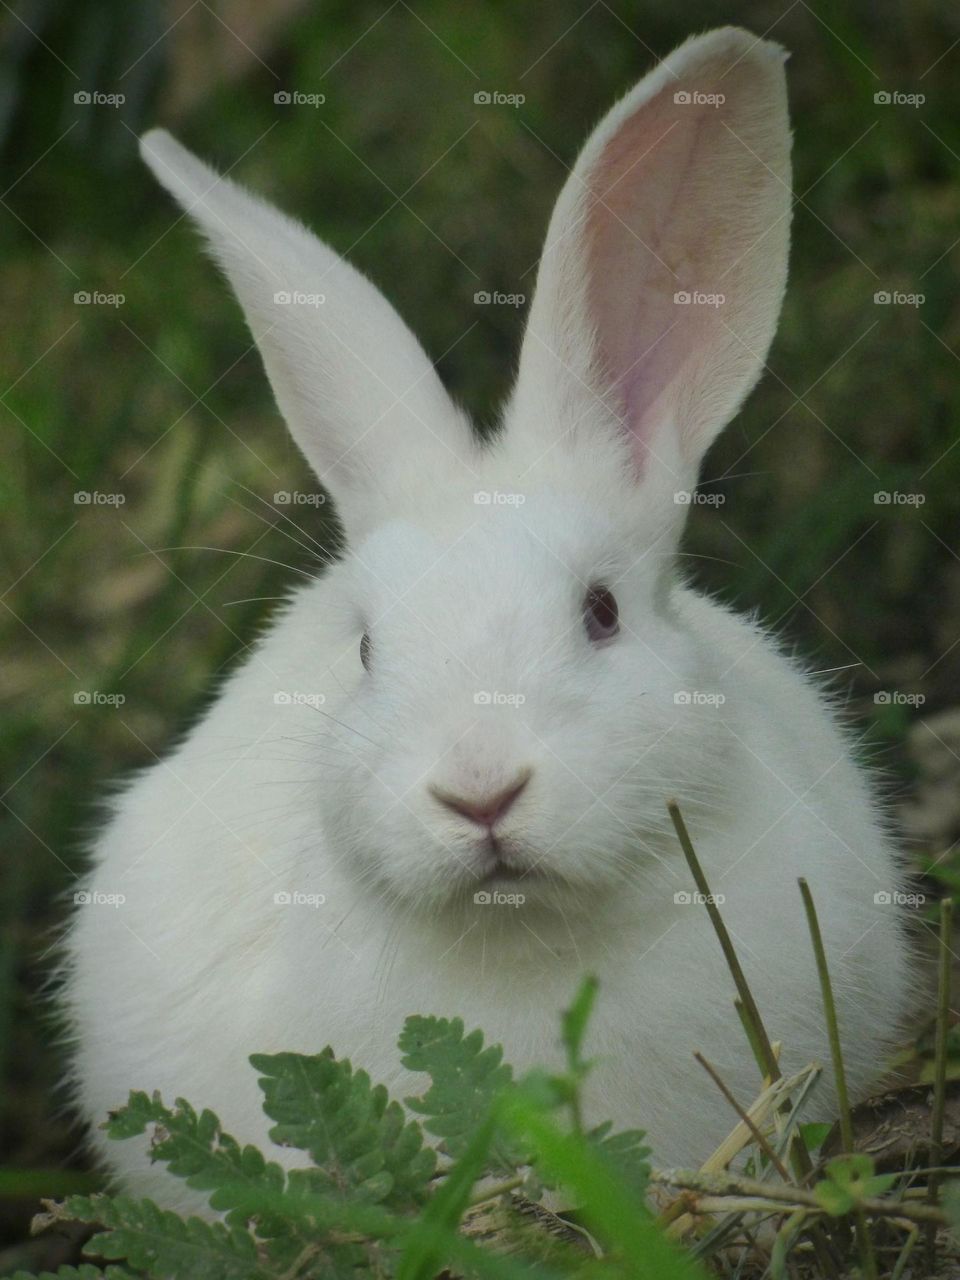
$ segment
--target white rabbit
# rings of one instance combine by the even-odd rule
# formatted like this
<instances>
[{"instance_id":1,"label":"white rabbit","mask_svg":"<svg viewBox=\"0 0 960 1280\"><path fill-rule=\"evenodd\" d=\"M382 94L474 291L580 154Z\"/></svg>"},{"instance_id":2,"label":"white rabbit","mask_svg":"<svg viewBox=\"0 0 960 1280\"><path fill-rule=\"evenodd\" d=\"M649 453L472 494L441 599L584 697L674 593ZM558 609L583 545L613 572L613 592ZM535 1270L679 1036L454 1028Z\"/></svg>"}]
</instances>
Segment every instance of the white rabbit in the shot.
<instances>
[{"instance_id":1,"label":"white rabbit","mask_svg":"<svg viewBox=\"0 0 960 1280\"><path fill-rule=\"evenodd\" d=\"M677 796L769 1030L790 1069L829 1058L814 964L796 880L809 879L830 959L852 1091L861 1094L878 1071L904 1008L911 965L896 903L897 858L871 789L821 689L760 627L684 586L675 554L703 454L760 376L785 289L791 198L783 50L734 28L687 41L618 102L589 138L560 194L546 240L516 380L497 439L481 445L413 336L372 284L296 223L216 174L161 131L143 138L143 159L202 229L241 302L289 430L336 503L348 540L342 558L293 595L199 725L116 798L70 938L67 1004L75 1035L75 1085L84 1117L96 1124L135 1087L211 1107L238 1139L268 1144L250 1052L333 1048L404 1097L415 1081L400 1068L395 1038L411 1012L459 1015L501 1044L516 1067L558 1064L558 1014L589 970L602 984L587 1050L599 1060L588 1094L592 1118L645 1129L660 1164L701 1162L736 1120L691 1054L702 1049L744 1104L755 1096L759 1076L732 1005L734 988L670 824L665 802ZM97 1139L99 1153L126 1186L177 1207L198 1203L135 1143ZM814 1110L829 1116L835 1100L827 1072ZM123 894L120 907L97 905L101 894ZM272 1151L290 1165L301 1153Z\"/></svg>"}]
</instances>

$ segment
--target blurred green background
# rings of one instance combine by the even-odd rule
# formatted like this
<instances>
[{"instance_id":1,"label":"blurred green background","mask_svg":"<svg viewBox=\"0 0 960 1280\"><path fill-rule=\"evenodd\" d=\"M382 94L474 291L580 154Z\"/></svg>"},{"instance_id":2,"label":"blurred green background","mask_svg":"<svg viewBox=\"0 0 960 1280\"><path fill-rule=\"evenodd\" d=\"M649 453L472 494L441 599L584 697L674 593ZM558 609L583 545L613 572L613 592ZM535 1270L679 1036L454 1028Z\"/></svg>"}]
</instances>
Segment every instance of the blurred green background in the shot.
<instances>
[{"instance_id":1,"label":"blurred green background","mask_svg":"<svg viewBox=\"0 0 960 1280\"><path fill-rule=\"evenodd\" d=\"M108 781L155 758L207 701L214 676L236 660L310 557L272 495L311 485L278 417L237 307L188 226L137 161L136 134L164 122L197 152L305 220L377 282L417 330L448 384L483 424L492 423L511 378L524 312L473 303L478 290L530 294L548 213L581 141L606 108L654 62L689 34L734 20L786 45L795 135L795 215L791 286L767 376L709 457L703 476L724 504L694 510L686 546L696 581L774 624L820 669L835 668L867 743L881 749L897 795L913 803L923 753L917 723L950 724L960 668L960 562L957 557L960 306L960 113L960 12L955 4L926 2L625 4L624 0L553 0L552 4L262 0L216 4L38 0L3 8L0 95L3 328L2 544L2 942L0 946L0 1229L6 1242L20 1238L39 1191L55 1194L84 1162L56 1087L64 1062L46 999L58 933ZM950 801L921 828L929 851L942 856L950 839ZM300 508L293 515L313 537L329 537L320 514ZM474 103L479 91L525 95L521 107ZM322 106L276 103L277 92L326 95ZM122 506L76 503L79 491L123 495ZM81 690L124 695L122 706L74 701ZM877 292L923 296L922 303L876 303ZM124 296L121 304L75 302L82 292ZM919 495L911 502L877 503L877 492ZM82 95L123 95L123 103L83 101ZM921 95L924 101L876 101L876 95Z\"/></svg>"}]
</instances>

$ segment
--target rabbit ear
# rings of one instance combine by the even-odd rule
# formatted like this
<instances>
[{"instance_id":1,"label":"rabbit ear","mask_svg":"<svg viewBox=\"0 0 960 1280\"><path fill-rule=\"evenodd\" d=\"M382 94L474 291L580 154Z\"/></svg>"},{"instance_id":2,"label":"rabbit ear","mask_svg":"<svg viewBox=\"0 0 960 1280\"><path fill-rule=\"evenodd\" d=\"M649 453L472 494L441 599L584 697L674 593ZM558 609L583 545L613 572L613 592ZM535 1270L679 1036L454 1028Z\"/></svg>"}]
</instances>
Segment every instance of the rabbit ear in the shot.
<instances>
[{"instance_id":1,"label":"rabbit ear","mask_svg":"<svg viewBox=\"0 0 960 1280\"><path fill-rule=\"evenodd\" d=\"M693 488L702 454L756 382L775 329L786 278L790 205L789 134L782 49L738 29L725 28L688 41L645 77L604 119L589 138L562 191L549 226L508 423L533 446L532 459L560 442L596 449L603 433L621 435L643 488Z\"/></svg>"},{"instance_id":2,"label":"rabbit ear","mask_svg":"<svg viewBox=\"0 0 960 1280\"><path fill-rule=\"evenodd\" d=\"M141 155L160 182L198 223L237 295L258 346L279 407L304 455L333 496L347 531L352 536L409 495L422 502L424 474L471 458L474 448L470 427L446 394L429 359L401 319L371 283L302 226L234 184L197 159L163 130L154 130L141 139Z\"/></svg>"}]
</instances>

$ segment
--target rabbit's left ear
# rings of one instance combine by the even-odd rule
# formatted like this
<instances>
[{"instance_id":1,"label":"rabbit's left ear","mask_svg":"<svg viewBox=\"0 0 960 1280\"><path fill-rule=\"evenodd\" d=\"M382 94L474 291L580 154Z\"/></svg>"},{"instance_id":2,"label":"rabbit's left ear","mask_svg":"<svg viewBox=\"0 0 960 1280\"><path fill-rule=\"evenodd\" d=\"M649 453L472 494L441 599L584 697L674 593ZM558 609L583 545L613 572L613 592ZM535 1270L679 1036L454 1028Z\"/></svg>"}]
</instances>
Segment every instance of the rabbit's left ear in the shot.
<instances>
[{"instance_id":1,"label":"rabbit's left ear","mask_svg":"<svg viewBox=\"0 0 960 1280\"><path fill-rule=\"evenodd\" d=\"M161 129L142 138L141 153L155 175L201 228L237 295L263 359L279 407L305 457L333 497L349 538L353 539L406 504L423 505L423 495L452 475L472 474L476 445L467 421L447 395L434 368L410 330L372 283L303 227L201 162Z\"/></svg>"},{"instance_id":2,"label":"rabbit's left ear","mask_svg":"<svg viewBox=\"0 0 960 1280\"><path fill-rule=\"evenodd\" d=\"M560 195L548 230L508 419L508 431L523 438L533 460L566 442L587 451L612 433L626 449L642 490L693 489L702 455L758 379L775 329L786 280L790 207L790 143L782 49L738 29L724 28L688 41L649 73L605 118L590 137Z\"/></svg>"}]
</instances>

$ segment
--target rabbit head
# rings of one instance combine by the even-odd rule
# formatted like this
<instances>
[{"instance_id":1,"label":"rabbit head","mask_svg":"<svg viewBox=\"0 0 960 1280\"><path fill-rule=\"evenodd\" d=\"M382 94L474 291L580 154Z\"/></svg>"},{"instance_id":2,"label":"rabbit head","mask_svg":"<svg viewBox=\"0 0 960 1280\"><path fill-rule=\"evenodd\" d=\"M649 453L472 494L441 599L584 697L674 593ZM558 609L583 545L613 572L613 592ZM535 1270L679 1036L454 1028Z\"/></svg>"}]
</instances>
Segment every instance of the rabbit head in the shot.
<instances>
[{"instance_id":1,"label":"rabbit head","mask_svg":"<svg viewBox=\"0 0 960 1280\"><path fill-rule=\"evenodd\" d=\"M754 385L774 332L785 283L789 224L789 135L782 50L737 29L726 29L686 42L615 106L590 136L561 192L547 234L514 387L496 439L481 445L410 331L371 283L303 228L210 170L161 131L143 138L143 158L203 229L245 312L281 410L300 449L335 502L346 533L346 551L322 581L341 697L331 713L344 728L337 751L318 753L323 822L340 856L383 891L431 905L510 885L550 905L570 890L614 894L626 876L656 875L668 795L693 803L718 801L724 782L712 715L682 696L715 683L710 635L698 631L674 600L677 543L705 451Z\"/></svg>"}]
</instances>

